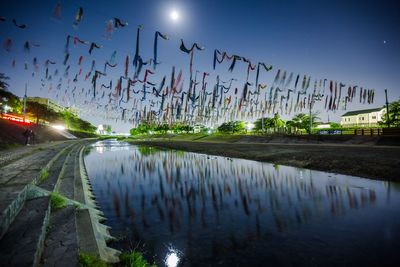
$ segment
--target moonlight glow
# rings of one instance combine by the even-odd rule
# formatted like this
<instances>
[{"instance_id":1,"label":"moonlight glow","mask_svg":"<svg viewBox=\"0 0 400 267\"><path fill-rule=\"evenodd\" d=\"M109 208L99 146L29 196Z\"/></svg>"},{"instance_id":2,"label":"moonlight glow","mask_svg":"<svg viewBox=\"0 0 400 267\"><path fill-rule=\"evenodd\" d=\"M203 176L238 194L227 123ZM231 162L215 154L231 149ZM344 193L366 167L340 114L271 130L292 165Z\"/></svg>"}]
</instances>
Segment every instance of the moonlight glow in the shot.
<instances>
[{"instance_id":1,"label":"moonlight glow","mask_svg":"<svg viewBox=\"0 0 400 267\"><path fill-rule=\"evenodd\" d=\"M170 16L171 20L176 21L180 20L179 19L179 14L176 10L172 10L170 14Z\"/></svg>"}]
</instances>

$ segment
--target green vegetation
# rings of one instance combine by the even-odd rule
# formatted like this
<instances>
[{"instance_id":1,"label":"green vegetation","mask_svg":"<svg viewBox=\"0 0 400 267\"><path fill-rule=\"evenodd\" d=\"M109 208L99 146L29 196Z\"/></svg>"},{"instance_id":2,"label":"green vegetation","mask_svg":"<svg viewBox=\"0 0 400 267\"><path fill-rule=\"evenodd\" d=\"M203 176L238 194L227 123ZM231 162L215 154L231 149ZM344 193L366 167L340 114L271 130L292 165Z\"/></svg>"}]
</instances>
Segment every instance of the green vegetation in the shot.
<instances>
[{"instance_id":1,"label":"green vegetation","mask_svg":"<svg viewBox=\"0 0 400 267\"><path fill-rule=\"evenodd\" d=\"M105 267L110 266L133 267L157 267L157 265L148 263L143 257L142 253L135 251L130 252L125 252L120 255L120 262L115 264L108 264L99 258L99 256L82 252L79 255L79 265L82 267Z\"/></svg>"},{"instance_id":2,"label":"green vegetation","mask_svg":"<svg viewBox=\"0 0 400 267\"><path fill-rule=\"evenodd\" d=\"M48 178L49 174L48 170L45 168L41 170L39 176L39 182L42 183Z\"/></svg>"},{"instance_id":3,"label":"green vegetation","mask_svg":"<svg viewBox=\"0 0 400 267\"><path fill-rule=\"evenodd\" d=\"M107 267L107 263L101 260L97 255L89 254L81 252L79 255L79 265L82 267Z\"/></svg>"},{"instance_id":4,"label":"green vegetation","mask_svg":"<svg viewBox=\"0 0 400 267\"><path fill-rule=\"evenodd\" d=\"M139 146L138 149L141 155L144 156L148 156L156 153L160 150L155 147L145 146Z\"/></svg>"},{"instance_id":5,"label":"green vegetation","mask_svg":"<svg viewBox=\"0 0 400 267\"><path fill-rule=\"evenodd\" d=\"M96 127L67 110L61 112L57 112L50 108L46 105L33 101L28 100L26 108L28 118L34 118L36 123L36 124L49 122L52 123L56 123L65 124L67 128L75 133L84 132L82 133L95 134ZM9 78L4 73L0 73L0 114L7 112L11 112L17 115L21 115L23 111L23 102L19 97L8 91L8 85L7 81ZM111 132L111 126L108 130Z\"/></svg>"},{"instance_id":6,"label":"green vegetation","mask_svg":"<svg viewBox=\"0 0 400 267\"><path fill-rule=\"evenodd\" d=\"M120 255L120 259L122 266L131 267L155 267L157 266L153 263L154 264L150 264L146 261L141 253L136 251L131 251L133 252L127 252L123 253Z\"/></svg>"},{"instance_id":7,"label":"green vegetation","mask_svg":"<svg viewBox=\"0 0 400 267\"><path fill-rule=\"evenodd\" d=\"M59 194L54 192L52 192L50 196L51 202L51 208L54 210L61 209L65 207L67 205L66 202L65 198Z\"/></svg>"},{"instance_id":8,"label":"green vegetation","mask_svg":"<svg viewBox=\"0 0 400 267\"><path fill-rule=\"evenodd\" d=\"M302 113L295 115L292 119L292 120L286 122L286 126L289 128L297 130L298 129L304 130L308 133L310 133L310 116L306 114ZM315 127L316 125L316 121L319 120L319 117L317 117L317 114L312 114L311 121L312 119L312 127Z\"/></svg>"},{"instance_id":9,"label":"green vegetation","mask_svg":"<svg viewBox=\"0 0 400 267\"><path fill-rule=\"evenodd\" d=\"M256 120L254 130L257 131L262 131L267 132L267 133L272 131L274 133L279 132L279 129L285 128L285 123L280 117L278 113L276 113L273 118L269 118L267 117Z\"/></svg>"},{"instance_id":10,"label":"green vegetation","mask_svg":"<svg viewBox=\"0 0 400 267\"><path fill-rule=\"evenodd\" d=\"M224 133L242 133L246 130L246 126L245 122L241 121L229 121L231 122L227 122L223 123L217 128L219 132Z\"/></svg>"},{"instance_id":11,"label":"green vegetation","mask_svg":"<svg viewBox=\"0 0 400 267\"><path fill-rule=\"evenodd\" d=\"M389 122L391 127L400 127L400 98L399 100L392 102L389 105ZM383 115L382 127L387 125L387 121L386 110L385 112Z\"/></svg>"},{"instance_id":12,"label":"green vegetation","mask_svg":"<svg viewBox=\"0 0 400 267\"><path fill-rule=\"evenodd\" d=\"M31 101L27 101L26 110L27 112L30 116L35 118L37 124L44 121L55 121L59 119L59 114L46 106L46 105Z\"/></svg>"},{"instance_id":13,"label":"green vegetation","mask_svg":"<svg viewBox=\"0 0 400 267\"><path fill-rule=\"evenodd\" d=\"M107 125L105 131L106 134L111 134L112 133L112 129L110 125Z\"/></svg>"},{"instance_id":14,"label":"green vegetation","mask_svg":"<svg viewBox=\"0 0 400 267\"><path fill-rule=\"evenodd\" d=\"M224 138L228 138L228 135L249 134L253 133L264 134L297 134L308 133L310 132L309 125L310 122L309 115L305 114L299 114L295 116L290 120L285 122L277 113L271 118L266 117L258 119L254 122L234 121L225 122L218 126L216 130L199 125L193 126L181 123L177 123L173 125L163 124L142 123L130 130L131 138L139 139L158 138L175 138L180 140L185 139L197 140L198 139L212 139L210 135L221 134L225 134ZM316 127L318 118L317 114L313 114L312 119L312 128ZM340 124L332 124L332 127L340 127ZM219 135L217 139L222 138Z\"/></svg>"},{"instance_id":15,"label":"green vegetation","mask_svg":"<svg viewBox=\"0 0 400 267\"><path fill-rule=\"evenodd\" d=\"M5 81L9 80L9 77L5 76L5 74L4 73L0 73L0 114L2 114L6 112L11 112L19 114L22 113L22 104L18 97L8 91L8 83Z\"/></svg>"},{"instance_id":16,"label":"green vegetation","mask_svg":"<svg viewBox=\"0 0 400 267\"><path fill-rule=\"evenodd\" d=\"M67 110L60 112L56 112L47 106L33 101L27 101L27 112L30 116L35 118L37 124L41 122L49 122L56 123L65 124L68 129L74 134L85 133L90 134L94 134L96 127Z\"/></svg>"},{"instance_id":17,"label":"green vegetation","mask_svg":"<svg viewBox=\"0 0 400 267\"><path fill-rule=\"evenodd\" d=\"M69 130L76 131L84 132L93 133L96 131L96 127L84 120L83 120L74 114L68 111L64 111L60 113L59 112L59 117L58 119L64 122L66 126Z\"/></svg>"},{"instance_id":18,"label":"green vegetation","mask_svg":"<svg viewBox=\"0 0 400 267\"><path fill-rule=\"evenodd\" d=\"M149 134L158 134L175 133L173 134L186 133L193 132L194 128L192 126L180 123L177 123L171 126L172 125L166 124L156 124L146 123L142 123L137 126L138 127L132 128L129 133L133 136Z\"/></svg>"}]
</instances>

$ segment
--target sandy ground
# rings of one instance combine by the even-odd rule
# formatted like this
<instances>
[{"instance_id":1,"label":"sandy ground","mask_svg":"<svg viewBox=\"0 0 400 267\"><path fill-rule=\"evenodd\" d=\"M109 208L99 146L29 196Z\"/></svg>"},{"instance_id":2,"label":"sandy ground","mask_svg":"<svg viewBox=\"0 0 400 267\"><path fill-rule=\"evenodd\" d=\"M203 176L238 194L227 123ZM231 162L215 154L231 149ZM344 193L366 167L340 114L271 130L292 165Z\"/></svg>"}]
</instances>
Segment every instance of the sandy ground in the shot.
<instances>
[{"instance_id":1,"label":"sandy ground","mask_svg":"<svg viewBox=\"0 0 400 267\"><path fill-rule=\"evenodd\" d=\"M400 181L400 146L388 146L341 144L297 144L242 142L229 143L219 142L182 141L174 140L154 140L140 141L138 140L131 143L196 152L229 157L241 158L311 169L375 179L383 180Z\"/></svg>"}]
</instances>

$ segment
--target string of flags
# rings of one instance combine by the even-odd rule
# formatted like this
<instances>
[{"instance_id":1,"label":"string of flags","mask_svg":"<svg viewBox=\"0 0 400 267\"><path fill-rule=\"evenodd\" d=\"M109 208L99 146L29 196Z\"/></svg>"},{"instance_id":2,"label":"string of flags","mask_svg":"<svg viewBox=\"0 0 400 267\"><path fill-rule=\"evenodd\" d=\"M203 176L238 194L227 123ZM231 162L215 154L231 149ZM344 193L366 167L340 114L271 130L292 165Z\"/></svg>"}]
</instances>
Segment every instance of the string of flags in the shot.
<instances>
[{"instance_id":1,"label":"string of flags","mask_svg":"<svg viewBox=\"0 0 400 267\"><path fill-rule=\"evenodd\" d=\"M170 41L170 36L155 30L153 46L153 57L147 60L143 59L140 53L140 34L145 28L140 24L136 29L136 44L133 58L115 49L109 59L96 65L95 51L103 49L103 45L93 41L82 39L78 36L67 35L65 40L63 60L46 59L43 63L43 73L40 73L40 62L36 56L32 61L32 76L41 75L41 90L46 90L62 103L73 103L80 108L83 113L103 116L104 119L128 122L135 125L145 122L163 124L181 123L213 125L228 120L254 120L263 116L276 114L290 115L314 108L317 104L327 112L335 112L339 110L346 110L350 103L373 104L376 90L327 79L313 78L309 75L299 74L282 69L275 70L272 65L261 61L253 61L246 57L217 49L214 50L210 66L215 74L215 79L211 79L210 72L195 70L194 54L198 52L200 57L205 48L197 43L188 44L182 38L177 51L189 55L188 77L186 83L183 70L171 65L171 75L159 72L156 67L162 63L159 59L158 47L165 41ZM105 39L111 39L113 32L129 26L128 22L120 18L114 17L106 22ZM245 68L244 80L232 78L224 82L216 72L226 64L228 73L232 73L239 64ZM73 21L73 27L78 28L83 19L84 9L79 6ZM88 46L88 55L76 55L70 46L72 41L75 46ZM32 53L40 44L26 40L22 47L26 53ZM52 19L60 20L62 15L62 6L58 2L52 13ZM6 38L3 42L3 49L11 54L14 44L12 38ZM275 73L272 83L259 82L265 73ZM114 73L121 69L119 77L114 78L108 75L108 68L115 69ZM20 29L24 29L28 26L11 19L11 24ZM29 71L29 64L26 60L23 64L25 70ZM86 70L85 61L91 61L90 67ZM6 22L10 20L0 16L0 22ZM14 69L17 65L15 58L11 64ZM78 61L71 62L71 53ZM96 69L97 65L104 66L102 70ZM122 55L120 63L117 55Z\"/></svg>"}]
</instances>

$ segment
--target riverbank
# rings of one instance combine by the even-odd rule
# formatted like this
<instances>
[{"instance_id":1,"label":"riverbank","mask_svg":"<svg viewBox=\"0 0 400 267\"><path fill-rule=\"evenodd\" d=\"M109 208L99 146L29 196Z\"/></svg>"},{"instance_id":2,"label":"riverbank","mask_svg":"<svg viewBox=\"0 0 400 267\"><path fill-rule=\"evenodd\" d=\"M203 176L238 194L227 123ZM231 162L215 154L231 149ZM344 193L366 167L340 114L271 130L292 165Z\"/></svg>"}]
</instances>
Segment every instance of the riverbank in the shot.
<instances>
[{"instance_id":1,"label":"riverbank","mask_svg":"<svg viewBox=\"0 0 400 267\"><path fill-rule=\"evenodd\" d=\"M32 129L34 133L34 137L30 143L33 144L41 144L50 142L63 141L74 139L85 138L94 138L98 137L98 135L85 132L75 131L69 130L61 131L45 125L35 125L37 124L26 125L6 120L0 119L0 152L5 150L23 146L25 143L25 138L23 134L27 128Z\"/></svg>"},{"instance_id":2,"label":"riverbank","mask_svg":"<svg viewBox=\"0 0 400 267\"><path fill-rule=\"evenodd\" d=\"M101 223L104 219L95 200L87 174L83 157L86 146L94 141L93 140L77 140L61 141L6 150L0 156L0 263L9 266L56 266L60 265L81 266L82 255L91 255L108 263L119 262L118 251L107 246L107 242L113 239L109 233L109 228Z\"/></svg>"},{"instance_id":3,"label":"riverbank","mask_svg":"<svg viewBox=\"0 0 400 267\"><path fill-rule=\"evenodd\" d=\"M171 137L165 138L146 138L126 139L131 143L135 144L160 147L214 155L246 159L304 168L368 178L382 180L400 181L400 146L392 145L379 145L380 140L376 138L349 138L345 141L306 141L306 139L293 139L291 143L288 139L278 139L271 140L267 143L265 138L260 137L238 136L233 136L230 138L224 138L216 136L212 137ZM398 138L397 137L385 142L389 144L397 144Z\"/></svg>"}]
</instances>

